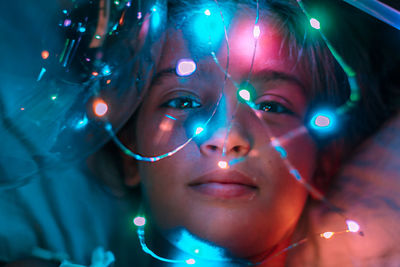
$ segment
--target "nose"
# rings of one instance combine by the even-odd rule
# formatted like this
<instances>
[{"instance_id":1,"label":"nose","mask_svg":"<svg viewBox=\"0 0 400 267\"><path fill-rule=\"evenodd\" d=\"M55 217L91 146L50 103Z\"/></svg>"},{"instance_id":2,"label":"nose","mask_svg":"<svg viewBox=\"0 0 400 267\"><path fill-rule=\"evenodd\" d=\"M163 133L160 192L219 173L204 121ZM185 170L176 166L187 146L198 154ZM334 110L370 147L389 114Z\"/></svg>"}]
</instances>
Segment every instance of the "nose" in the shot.
<instances>
[{"instance_id":1,"label":"nose","mask_svg":"<svg viewBox=\"0 0 400 267\"><path fill-rule=\"evenodd\" d=\"M221 127L213 133L212 132L211 136L200 145L200 150L203 155L210 156L219 156L242 157L246 156L249 152L251 148L250 140L242 130L240 126L236 122L232 121L231 124L226 127Z\"/></svg>"}]
</instances>

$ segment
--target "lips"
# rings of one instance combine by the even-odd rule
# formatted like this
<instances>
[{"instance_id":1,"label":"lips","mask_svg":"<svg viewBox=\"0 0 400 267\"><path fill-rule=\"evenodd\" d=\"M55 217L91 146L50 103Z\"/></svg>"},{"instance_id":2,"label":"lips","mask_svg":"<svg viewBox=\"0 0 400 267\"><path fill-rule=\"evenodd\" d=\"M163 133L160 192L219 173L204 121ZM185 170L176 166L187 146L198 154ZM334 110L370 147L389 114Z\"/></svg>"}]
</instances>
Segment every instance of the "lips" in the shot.
<instances>
[{"instance_id":1,"label":"lips","mask_svg":"<svg viewBox=\"0 0 400 267\"><path fill-rule=\"evenodd\" d=\"M221 199L245 198L249 198L257 193L258 188L255 182L251 178L236 171L216 171L205 175L198 177L188 184L190 189L194 191L199 194L210 197Z\"/></svg>"}]
</instances>

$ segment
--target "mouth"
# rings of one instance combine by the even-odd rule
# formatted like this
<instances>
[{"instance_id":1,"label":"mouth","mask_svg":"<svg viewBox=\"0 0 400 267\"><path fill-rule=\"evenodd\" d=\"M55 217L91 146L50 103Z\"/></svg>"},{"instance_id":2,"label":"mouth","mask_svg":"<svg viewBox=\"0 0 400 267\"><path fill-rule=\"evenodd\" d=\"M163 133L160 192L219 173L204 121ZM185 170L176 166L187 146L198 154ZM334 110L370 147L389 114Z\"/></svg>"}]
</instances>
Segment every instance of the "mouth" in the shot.
<instances>
[{"instance_id":1,"label":"mouth","mask_svg":"<svg viewBox=\"0 0 400 267\"><path fill-rule=\"evenodd\" d=\"M193 181L188 184L189 188L198 194L208 197L220 199L231 199L242 198L249 199L253 197L258 191L258 187L254 181L251 178L236 171L216 171L197 178Z\"/></svg>"}]
</instances>

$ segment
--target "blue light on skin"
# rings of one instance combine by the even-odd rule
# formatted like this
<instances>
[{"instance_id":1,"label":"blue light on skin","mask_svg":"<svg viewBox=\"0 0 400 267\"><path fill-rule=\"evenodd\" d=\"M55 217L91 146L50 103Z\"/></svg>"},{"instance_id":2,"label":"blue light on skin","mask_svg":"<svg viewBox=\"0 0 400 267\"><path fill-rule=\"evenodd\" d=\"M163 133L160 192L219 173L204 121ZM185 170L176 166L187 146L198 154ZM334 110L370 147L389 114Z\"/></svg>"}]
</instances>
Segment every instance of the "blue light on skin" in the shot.
<instances>
[{"instance_id":1,"label":"blue light on skin","mask_svg":"<svg viewBox=\"0 0 400 267\"><path fill-rule=\"evenodd\" d=\"M211 8L207 8L193 18L193 31L198 42L203 45L209 43L213 45L213 46L218 45L224 36L224 24L222 18L218 9L215 10ZM225 23L227 18L224 16Z\"/></svg>"},{"instance_id":2,"label":"blue light on skin","mask_svg":"<svg viewBox=\"0 0 400 267\"><path fill-rule=\"evenodd\" d=\"M151 10L152 10L151 17L151 26L153 30L157 29L159 26L161 22L161 18L159 13L157 9L157 6L153 6Z\"/></svg>"},{"instance_id":3,"label":"blue light on skin","mask_svg":"<svg viewBox=\"0 0 400 267\"><path fill-rule=\"evenodd\" d=\"M196 71L197 67L195 62L191 59L187 59L183 58L178 61L176 65L176 74L182 77L188 76L192 74Z\"/></svg>"},{"instance_id":4,"label":"blue light on skin","mask_svg":"<svg viewBox=\"0 0 400 267\"><path fill-rule=\"evenodd\" d=\"M336 122L337 118L335 113L331 111L318 111L312 118L310 122L310 124L311 128L320 132L330 132L334 130L336 126Z\"/></svg>"}]
</instances>

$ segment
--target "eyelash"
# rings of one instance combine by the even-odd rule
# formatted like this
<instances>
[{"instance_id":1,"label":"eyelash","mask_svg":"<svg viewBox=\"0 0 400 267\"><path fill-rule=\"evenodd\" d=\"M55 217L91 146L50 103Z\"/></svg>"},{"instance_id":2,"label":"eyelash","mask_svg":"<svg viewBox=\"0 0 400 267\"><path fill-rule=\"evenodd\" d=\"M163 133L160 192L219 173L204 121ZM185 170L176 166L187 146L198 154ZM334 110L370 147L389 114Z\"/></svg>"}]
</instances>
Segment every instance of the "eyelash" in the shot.
<instances>
[{"instance_id":1,"label":"eyelash","mask_svg":"<svg viewBox=\"0 0 400 267\"><path fill-rule=\"evenodd\" d=\"M277 102L273 101L266 101L256 104L255 105L256 109L266 112L276 113L281 114L292 114L294 113L283 105Z\"/></svg>"},{"instance_id":2,"label":"eyelash","mask_svg":"<svg viewBox=\"0 0 400 267\"><path fill-rule=\"evenodd\" d=\"M182 109L190 109L199 108L203 105L196 100L189 97L178 97L169 100L163 104L162 103L162 107L178 109L184 110Z\"/></svg>"}]
</instances>

